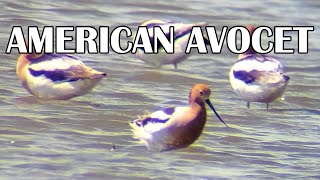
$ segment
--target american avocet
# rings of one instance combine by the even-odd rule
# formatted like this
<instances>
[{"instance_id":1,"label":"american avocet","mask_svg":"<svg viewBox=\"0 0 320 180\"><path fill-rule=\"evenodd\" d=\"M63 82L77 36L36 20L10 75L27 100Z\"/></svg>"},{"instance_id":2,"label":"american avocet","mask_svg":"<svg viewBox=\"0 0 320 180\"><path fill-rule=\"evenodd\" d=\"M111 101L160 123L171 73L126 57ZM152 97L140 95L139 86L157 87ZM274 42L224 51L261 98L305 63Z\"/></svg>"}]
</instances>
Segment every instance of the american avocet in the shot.
<instances>
[{"instance_id":1,"label":"american avocet","mask_svg":"<svg viewBox=\"0 0 320 180\"><path fill-rule=\"evenodd\" d=\"M106 75L106 73L100 72L93 69L87 66L76 57L68 55L60 54L22 54L19 58L17 63L16 70L18 77L22 84L28 91L28 92L37 97L47 99L59 99L64 100L83 95L89 93L95 85L96 86Z\"/></svg>"},{"instance_id":2,"label":"american avocet","mask_svg":"<svg viewBox=\"0 0 320 180\"><path fill-rule=\"evenodd\" d=\"M137 57L143 61L154 66L159 67L163 65L172 64L174 65L175 69L177 69L177 64L187 59L189 55L185 53L185 52L190 34L192 30L193 26L203 26L207 24L202 22L200 23L193 23L188 24L171 22L167 22L160 20L156 19L152 19L144 22L139 26L146 26L148 29L150 34L150 38L153 39L152 34L150 29L154 27L154 26L158 26L162 28L163 31L167 34L169 34L169 27L172 26L174 27L174 52L175 53L171 54L165 52L164 48L160 47L157 54L147 54L145 53L143 48L138 48L136 54ZM206 37L204 42L208 43L208 39ZM150 42L153 43L153 41Z\"/></svg>"},{"instance_id":3,"label":"american avocet","mask_svg":"<svg viewBox=\"0 0 320 180\"><path fill-rule=\"evenodd\" d=\"M130 125L132 128L134 138L142 140L146 145L149 150L163 151L184 148L188 146L194 142L201 134L203 130L204 126L206 122L207 116L205 105L205 101L213 111L220 121L227 126L217 113L210 101L209 98L211 92L208 86L204 84L196 84L191 90L189 96L189 107L180 107L168 108L158 111L152 113L144 116L130 123Z\"/></svg>"},{"instance_id":4,"label":"american avocet","mask_svg":"<svg viewBox=\"0 0 320 180\"><path fill-rule=\"evenodd\" d=\"M251 107L250 106L250 102L257 102L266 103L268 110L269 104L281 96L284 92L290 78L284 74L284 69L281 63L274 57L266 56L268 55L257 54L251 46L248 51L243 54L240 54L237 61L233 66L230 71L229 76L231 85L235 92L243 99L247 102L247 108ZM252 26L248 26L247 29L252 33L256 28Z\"/></svg>"}]
</instances>

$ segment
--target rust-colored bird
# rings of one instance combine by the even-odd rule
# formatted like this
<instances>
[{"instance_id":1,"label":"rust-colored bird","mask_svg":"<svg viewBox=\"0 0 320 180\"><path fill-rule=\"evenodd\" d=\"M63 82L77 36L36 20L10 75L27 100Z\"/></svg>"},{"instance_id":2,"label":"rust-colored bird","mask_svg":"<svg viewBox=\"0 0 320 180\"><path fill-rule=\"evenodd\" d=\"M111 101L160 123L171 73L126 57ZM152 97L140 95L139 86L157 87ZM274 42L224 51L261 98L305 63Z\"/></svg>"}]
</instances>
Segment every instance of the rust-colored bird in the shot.
<instances>
[{"instance_id":1,"label":"rust-colored bird","mask_svg":"<svg viewBox=\"0 0 320 180\"><path fill-rule=\"evenodd\" d=\"M133 137L142 140L146 145L149 150L162 151L172 150L187 147L198 139L199 136L201 135L207 119L207 114L205 106L206 102L216 115L220 121L227 126L217 113L209 99L211 92L208 86L204 84L196 84L191 90L189 96L189 107L178 107L168 108L158 111L154 112L149 115L143 117L133 121L134 122L129 123L133 130Z\"/></svg>"}]
</instances>

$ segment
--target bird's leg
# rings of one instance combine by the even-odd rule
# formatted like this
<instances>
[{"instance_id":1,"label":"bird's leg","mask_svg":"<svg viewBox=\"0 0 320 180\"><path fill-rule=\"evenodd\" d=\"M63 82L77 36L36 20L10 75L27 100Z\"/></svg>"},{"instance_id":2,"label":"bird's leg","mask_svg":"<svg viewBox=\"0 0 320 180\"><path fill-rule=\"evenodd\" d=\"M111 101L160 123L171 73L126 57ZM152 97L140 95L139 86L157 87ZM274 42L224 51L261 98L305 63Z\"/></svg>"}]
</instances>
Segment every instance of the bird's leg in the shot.
<instances>
[{"instance_id":1,"label":"bird's leg","mask_svg":"<svg viewBox=\"0 0 320 180\"><path fill-rule=\"evenodd\" d=\"M266 109L269 109L269 103L266 103Z\"/></svg>"},{"instance_id":2,"label":"bird's leg","mask_svg":"<svg viewBox=\"0 0 320 180\"><path fill-rule=\"evenodd\" d=\"M174 63L174 68L177 69L177 63Z\"/></svg>"},{"instance_id":3,"label":"bird's leg","mask_svg":"<svg viewBox=\"0 0 320 180\"><path fill-rule=\"evenodd\" d=\"M247 108L250 109L250 102L247 102Z\"/></svg>"}]
</instances>

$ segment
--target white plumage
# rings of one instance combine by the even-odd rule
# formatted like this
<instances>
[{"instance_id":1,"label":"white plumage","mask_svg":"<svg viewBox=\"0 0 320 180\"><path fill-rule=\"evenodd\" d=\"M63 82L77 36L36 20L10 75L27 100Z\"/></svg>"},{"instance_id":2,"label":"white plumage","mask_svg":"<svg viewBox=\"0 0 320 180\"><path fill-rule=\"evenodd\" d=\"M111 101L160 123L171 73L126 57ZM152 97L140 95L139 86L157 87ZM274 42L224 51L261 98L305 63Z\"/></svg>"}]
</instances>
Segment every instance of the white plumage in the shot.
<instances>
[{"instance_id":1,"label":"white plumage","mask_svg":"<svg viewBox=\"0 0 320 180\"><path fill-rule=\"evenodd\" d=\"M189 107L183 107L167 108L160 111L157 111L150 114L144 115L128 124L132 127L133 137L141 140L146 145L149 150L162 151L184 148L188 146L194 142L201 134L203 130L206 120L207 114L206 116L205 102L209 105L221 122L222 122L226 125L217 113L209 100L210 90L207 85L203 84L196 84L192 89L190 93L189 100Z\"/></svg>"},{"instance_id":2,"label":"white plumage","mask_svg":"<svg viewBox=\"0 0 320 180\"><path fill-rule=\"evenodd\" d=\"M83 95L89 93L95 85L96 86L106 75L106 73L100 72L93 69L87 66L76 57L68 55L60 54L24 54L19 57L17 65L17 74L22 84L29 92L37 97L45 99L69 99L74 97Z\"/></svg>"},{"instance_id":3,"label":"white plumage","mask_svg":"<svg viewBox=\"0 0 320 180\"><path fill-rule=\"evenodd\" d=\"M165 34L169 34L169 27L172 26L174 27L174 53L172 54L166 53L166 52L162 46L158 51L158 54L146 54L143 49L138 48L136 54L137 57L143 61L154 66L159 67L163 65L173 64L175 68L177 68L177 64L185 60L189 57L189 56L190 55L185 53L189 38L191 31L194 26L203 26L207 24L205 23L194 23L188 24L171 22L167 22L156 19L152 19L145 22L140 25L143 26L147 26L149 34L149 35L153 40L153 28L154 26L158 26L162 28L162 29ZM152 41L150 42L153 43Z\"/></svg>"},{"instance_id":4,"label":"white plumage","mask_svg":"<svg viewBox=\"0 0 320 180\"><path fill-rule=\"evenodd\" d=\"M245 57L237 61L233 66L230 71L229 76L231 85L234 90L240 97L246 101L249 109L250 102L259 102L266 103L268 109L268 104L281 97L284 92L289 80L289 77L285 75L283 67L279 61L273 58L263 55L256 54L252 54Z\"/></svg>"}]
</instances>

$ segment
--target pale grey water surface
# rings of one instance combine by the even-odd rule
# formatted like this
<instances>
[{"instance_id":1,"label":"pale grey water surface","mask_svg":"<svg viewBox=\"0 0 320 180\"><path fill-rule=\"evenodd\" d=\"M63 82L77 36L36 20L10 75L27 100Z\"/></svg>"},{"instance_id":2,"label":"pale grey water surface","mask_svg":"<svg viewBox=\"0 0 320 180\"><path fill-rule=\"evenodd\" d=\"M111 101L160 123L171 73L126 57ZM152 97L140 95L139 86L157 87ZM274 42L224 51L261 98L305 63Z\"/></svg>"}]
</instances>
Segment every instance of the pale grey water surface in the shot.
<instances>
[{"instance_id":1,"label":"pale grey water surface","mask_svg":"<svg viewBox=\"0 0 320 180\"><path fill-rule=\"evenodd\" d=\"M59 1L16 1L2 0L0 4L0 37L1 55L0 78L0 179L228 179L320 179L320 100L319 96L320 60L320 35L319 31L320 1L262 1L182 0L160 1L104 1L100 0L90 1L79 0ZM125 25L135 29L139 23L152 18L167 19L184 22L206 22L217 27L253 24L273 27L277 25L291 26L315 26L315 31L310 33L308 54L279 55L291 79L284 100L272 103L269 110L265 110L265 105L253 103L249 111L245 103L232 91L228 79L228 71L237 58L225 46L221 54L194 55L180 65L177 71L172 66L165 66L160 69L151 67L129 54L84 54L85 62L95 68L108 73L108 78L102 81L91 94L67 101L44 101L33 98L22 88L15 74L15 66L18 55L16 49L10 54L4 53L12 26L40 26L108 26L113 27ZM227 128L217 120L211 111L204 132L198 141L187 149L160 153L151 152L131 138L131 133L127 122L135 118L146 110L154 111L163 107L187 105L188 92L194 83L208 83L213 89L213 102L221 116L232 128ZM293 47L297 42L296 33L289 33L295 37L288 46ZM111 151L112 145L116 147L115 151Z\"/></svg>"}]
</instances>

